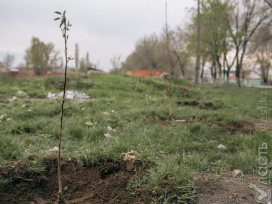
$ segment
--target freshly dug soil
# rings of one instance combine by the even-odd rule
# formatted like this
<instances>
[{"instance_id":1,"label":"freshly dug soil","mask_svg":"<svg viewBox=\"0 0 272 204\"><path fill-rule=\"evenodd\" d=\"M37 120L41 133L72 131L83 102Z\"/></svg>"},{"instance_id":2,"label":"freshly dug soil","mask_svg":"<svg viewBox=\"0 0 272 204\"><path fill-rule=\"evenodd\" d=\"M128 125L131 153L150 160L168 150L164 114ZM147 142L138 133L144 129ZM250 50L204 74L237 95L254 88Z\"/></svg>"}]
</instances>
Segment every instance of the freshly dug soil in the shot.
<instances>
[{"instance_id":1,"label":"freshly dug soil","mask_svg":"<svg viewBox=\"0 0 272 204\"><path fill-rule=\"evenodd\" d=\"M223 122L215 121L214 121L195 120L196 118L195 116L191 116L189 120L181 123L185 123L190 123L188 124L197 123L202 123L206 124L210 126L215 125L219 126L221 128L221 132L232 135L232 134L236 134L236 132L241 132L247 134L251 134L257 131L262 131L270 129L272 125L272 121L267 122L267 126L263 126L261 122L257 120L255 121L250 120L247 122L241 122L243 123L238 122L234 122L226 124L221 123ZM172 120L168 118L164 119L147 118L144 120L157 124L167 126L174 120L180 120L182 119L173 118L173 120Z\"/></svg>"},{"instance_id":2,"label":"freshly dug soil","mask_svg":"<svg viewBox=\"0 0 272 204\"><path fill-rule=\"evenodd\" d=\"M168 120L157 119L153 118L147 118L144 120L157 124L167 126L169 125Z\"/></svg>"},{"instance_id":3,"label":"freshly dug soil","mask_svg":"<svg viewBox=\"0 0 272 204\"><path fill-rule=\"evenodd\" d=\"M204 103L204 107L205 109L216 110L221 108L221 106L214 106L212 102L208 102L210 103Z\"/></svg>"},{"instance_id":4,"label":"freshly dug soil","mask_svg":"<svg viewBox=\"0 0 272 204\"><path fill-rule=\"evenodd\" d=\"M61 165L62 171L62 178L63 194L67 203L83 204L86 203L108 203L112 204L119 203L150 203L152 198L158 198L165 195L165 190L167 187L167 194L178 196L173 198L171 202L176 203L176 198L181 195L181 190L168 184L164 184L159 190L154 191L138 188L134 189L128 188L129 183L142 176L154 165L150 163L143 163L139 161L123 161L116 163L109 161L100 166L89 166L85 164L81 166L73 158L72 160L62 159ZM0 203L7 204L52 204L56 202L58 189L57 176L57 156L51 156L43 158L43 163L45 167L44 171L34 172L29 170L35 166L31 161L20 162L16 164L0 168L0 174L2 178L11 179L11 180L0 194Z\"/></svg>"},{"instance_id":5,"label":"freshly dug soil","mask_svg":"<svg viewBox=\"0 0 272 204\"><path fill-rule=\"evenodd\" d=\"M222 173L219 180L214 177L215 174L204 172L202 175L200 172L199 178L195 181L196 189L196 197L195 199L198 204L254 204L259 203L255 199L254 193L256 191L249 186L252 184L266 188L269 187L260 184L258 180L258 173L254 174L246 174L244 180L239 180L236 178L234 178L231 172Z\"/></svg>"},{"instance_id":6,"label":"freshly dug soil","mask_svg":"<svg viewBox=\"0 0 272 204\"><path fill-rule=\"evenodd\" d=\"M184 102L179 101L177 102L176 103L177 106L183 106L181 105L188 106L196 106L200 105L200 103L196 101L188 102L190 101L182 101ZM214 106L212 102L207 102L209 103L204 103L204 104L203 108L201 105L200 108L212 110L216 110L222 107L220 106Z\"/></svg>"},{"instance_id":7,"label":"freshly dug soil","mask_svg":"<svg viewBox=\"0 0 272 204\"><path fill-rule=\"evenodd\" d=\"M222 130L222 132L229 134L234 134L237 132L241 132L247 134L251 134L257 131L263 131L264 129L265 128L261 125L260 121L251 121L240 123L234 122L226 124L224 124L220 122L215 121L211 121L206 123L210 124L208 125L217 124ZM266 128L270 128L269 126Z\"/></svg>"},{"instance_id":8,"label":"freshly dug soil","mask_svg":"<svg viewBox=\"0 0 272 204\"><path fill-rule=\"evenodd\" d=\"M190 102L186 101L182 102L179 101L175 103L179 106L183 105L186 106L196 106L200 103L196 101Z\"/></svg>"}]
</instances>

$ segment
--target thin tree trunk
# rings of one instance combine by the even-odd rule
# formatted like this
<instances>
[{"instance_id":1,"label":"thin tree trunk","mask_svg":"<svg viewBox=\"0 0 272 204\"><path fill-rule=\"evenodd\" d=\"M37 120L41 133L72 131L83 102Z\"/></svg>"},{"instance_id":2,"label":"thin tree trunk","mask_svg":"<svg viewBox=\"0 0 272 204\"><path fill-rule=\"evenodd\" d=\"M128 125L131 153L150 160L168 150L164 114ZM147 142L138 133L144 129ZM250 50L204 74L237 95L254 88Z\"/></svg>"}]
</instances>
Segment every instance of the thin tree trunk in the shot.
<instances>
[{"instance_id":1,"label":"thin tree trunk","mask_svg":"<svg viewBox=\"0 0 272 204\"><path fill-rule=\"evenodd\" d=\"M239 64L236 68L236 83L237 87L241 87L240 78L240 71Z\"/></svg>"}]
</instances>

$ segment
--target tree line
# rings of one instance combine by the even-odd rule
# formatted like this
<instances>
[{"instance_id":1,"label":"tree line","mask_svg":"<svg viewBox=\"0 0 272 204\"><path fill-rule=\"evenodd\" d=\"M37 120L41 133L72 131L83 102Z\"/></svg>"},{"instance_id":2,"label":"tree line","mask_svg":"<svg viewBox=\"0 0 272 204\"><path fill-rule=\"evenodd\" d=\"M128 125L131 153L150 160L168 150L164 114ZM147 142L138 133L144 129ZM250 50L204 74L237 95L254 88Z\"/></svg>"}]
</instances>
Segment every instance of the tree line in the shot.
<instances>
[{"instance_id":1,"label":"tree line","mask_svg":"<svg viewBox=\"0 0 272 204\"><path fill-rule=\"evenodd\" d=\"M21 69L25 69L33 72L38 76L50 72L55 72L64 68L63 58L58 51L55 50L54 44L50 43L45 43L36 37L31 38L31 46L26 49L26 53L24 58L25 60L25 64L21 64L16 68ZM87 73L87 68L90 67L94 68L97 66L89 61L89 53L86 53L86 57L79 57L79 47L77 43L75 46L75 70L78 72ZM5 72L9 70L12 66L15 58L14 55L7 54L3 61L0 65L0 71Z\"/></svg>"},{"instance_id":2,"label":"tree line","mask_svg":"<svg viewBox=\"0 0 272 204\"><path fill-rule=\"evenodd\" d=\"M264 83L268 82L269 71L271 67L272 43L272 25L272 1L268 0L201 0L200 27L200 77L202 82L204 82L204 69L210 69L211 76L214 83L220 86L225 82L229 84L230 70L235 69L236 82L237 86L241 86L241 81L251 72L257 73L262 79ZM170 47L170 55L171 75L176 77L193 78L194 74L197 40L196 32L197 28L197 12L193 8L190 13L190 22L184 26L175 28L169 31ZM165 59L166 43L166 34L164 30L158 40L154 34L144 37L137 42L135 49L122 64L119 72L125 72L129 70L153 70L157 69L164 70L166 66L160 64L160 57Z\"/></svg>"}]
</instances>

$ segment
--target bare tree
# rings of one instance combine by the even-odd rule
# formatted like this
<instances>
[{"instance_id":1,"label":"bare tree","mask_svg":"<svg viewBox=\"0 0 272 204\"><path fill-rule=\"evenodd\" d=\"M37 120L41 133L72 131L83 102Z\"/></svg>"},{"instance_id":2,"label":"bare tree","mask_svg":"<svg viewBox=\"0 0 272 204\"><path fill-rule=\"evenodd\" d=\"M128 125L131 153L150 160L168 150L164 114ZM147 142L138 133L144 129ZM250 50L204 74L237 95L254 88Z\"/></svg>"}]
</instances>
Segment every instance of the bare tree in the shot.
<instances>
[{"instance_id":1,"label":"bare tree","mask_svg":"<svg viewBox=\"0 0 272 204\"><path fill-rule=\"evenodd\" d=\"M268 5L272 8L272 1L270 0L264 0L267 4Z\"/></svg>"},{"instance_id":2,"label":"bare tree","mask_svg":"<svg viewBox=\"0 0 272 204\"><path fill-rule=\"evenodd\" d=\"M121 62L121 54L119 55L115 55L110 59L110 63L112 67L111 71L114 72L115 72L120 68Z\"/></svg>"},{"instance_id":3,"label":"bare tree","mask_svg":"<svg viewBox=\"0 0 272 204\"><path fill-rule=\"evenodd\" d=\"M257 0L235 0L235 4L234 19L226 19L228 23L229 32L233 42L235 51L236 69L236 83L239 88L241 86L240 77L240 73L243 67L243 60L247 51L247 47L252 37L260 26L271 16L268 5L264 5Z\"/></svg>"},{"instance_id":4,"label":"bare tree","mask_svg":"<svg viewBox=\"0 0 272 204\"><path fill-rule=\"evenodd\" d=\"M177 29L177 30L171 33L169 33L170 41L171 39L171 44L173 44L173 49L171 50L174 54L176 58L181 71L182 77L185 78L185 69L187 64L188 64L190 56L188 51L186 48L188 43L188 39L186 35L186 32L185 34L179 26Z\"/></svg>"},{"instance_id":5,"label":"bare tree","mask_svg":"<svg viewBox=\"0 0 272 204\"><path fill-rule=\"evenodd\" d=\"M9 54L8 53L4 59L4 63L6 63L7 67L10 68L11 68L11 67L13 63L15 58L14 59L14 55Z\"/></svg>"},{"instance_id":6,"label":"bare tree","mask_svg":"<svg viewBox=\"0 0 272 204\"><path fill-rule=\"evenodd\" d=\"M272 42L271 35L272 37L271 29L271 25L269 26L266 25L261 27L261 28L256 34L253 39L253 42L250 44L249 55L253 60L254 58L254 64L253 71L259 75L262 79L265 85L268 81L269 71L271 67L272 63Z\"/></svg>"}]
</instances>

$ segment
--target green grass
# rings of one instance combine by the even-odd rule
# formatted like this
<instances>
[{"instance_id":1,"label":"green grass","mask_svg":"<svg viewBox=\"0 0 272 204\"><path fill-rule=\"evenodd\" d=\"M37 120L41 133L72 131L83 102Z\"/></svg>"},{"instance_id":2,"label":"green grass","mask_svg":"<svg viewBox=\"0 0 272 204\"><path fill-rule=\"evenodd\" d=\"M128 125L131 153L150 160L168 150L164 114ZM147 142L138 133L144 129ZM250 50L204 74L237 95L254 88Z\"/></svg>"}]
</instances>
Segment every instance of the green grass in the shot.
<instances>
[{"instance_id":1,"label":"green grass","mask_svg":"<svg viewBox=\"0 0 272 204\"><path fill-rule=\"evenodd\" d=\"M99 101L92 101L88 100L80 103L76 100L71 100L66 104L72 107L65 112L62 148L63 157L75 157L80 161L87 155L89 163L98 163L110 159L117 161L121 159L121 153L133 150L138 151L141 155L137 158L146 162L154 162L156 166L151 170L144 182L135 183L134 186L143 185L147 187L154 188L166 180L177 186L189 186L196 172L210 170L216 173L227 170L240 169L244 172L252 172L258 168L258 148L265 142L272 147L271 132L257 132L253 134L246 134L238 132L234 135L228 135L223 133L217 125L210 127L202 123L195 123L189 124L170 122L168 126L164 126L146 121L145 118L165 119L169 113L168 100L165 88L165 82L155 78L141 78L116 74L98 74L96 75L82 75L78 83L75 76L69 76L70 89L85 93ZM58 144L60 108L56 100L30 101L32 100L8 102L8 98L15 96L19 90L24 91L31 97L42 98L46 96L48 92L58 93L61 91L63 78L59 77L47 77L49 78L25 79L12 79L0 82L0 116L6 114L2 118L0 124L0 161L2 165L11 160L26 160L29 155L35 155L41 158L53 154L49 150ZM187 120L194 114L197 120L214 121L219 121L225 124L233 122L244 122L250 119L261 119L261 113L259 100L261 100L261 89L255 88L243 88L229 87L219 88L213 85L197 86L188 91L188 82L178 79L173 79L176 86L172 86L172 117ZM175 105L177 101L193 101L201 98L199 106L195 107ZM204 103L212 102L216 106L222 106L217 110L202 109ZM221 150L215 147L219 144L206 144L211 140L216 140L228 148ZM108 139L103 135L108 132L107 125L117 130L111 133L113 138ZM91 126L85 125L86 121L98 124ZM28 171L35 171L42 168L34 167ZM110 116L102 115L104 111L110 112ZM271 154L267 154L268 161L271 161ZM272 102L272 99L268 97L268 104ZM271 106L266 109L271 113Z\"/></svg>"}]
</instances>

